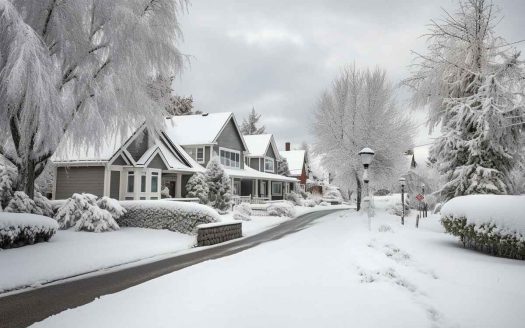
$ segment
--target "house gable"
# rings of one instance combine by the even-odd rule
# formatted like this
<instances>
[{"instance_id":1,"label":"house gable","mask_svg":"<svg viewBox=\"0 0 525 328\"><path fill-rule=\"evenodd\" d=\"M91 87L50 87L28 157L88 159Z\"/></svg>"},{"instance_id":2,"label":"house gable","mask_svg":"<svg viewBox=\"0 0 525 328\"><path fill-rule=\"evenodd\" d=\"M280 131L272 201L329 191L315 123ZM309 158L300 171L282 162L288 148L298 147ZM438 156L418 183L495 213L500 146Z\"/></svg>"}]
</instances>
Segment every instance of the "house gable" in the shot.
<instances>
[{"instance_id":1,"label":"house gable","mask_svg":"<svg viewBox=\"0 0 525 328\"><path fill-rule=\"evenodd\" d=\"M128 152L135 161L138 161L146 151L150 148L151 144L151 139L147 130L145 129L138 133L134 140L125 148Z\"/></svg>"},{"instance_id":2,"label":"house gable","mask_svg":"<svg viewBox=\"0 0 525 328\"><path fill-rule=\"evenodd\" d=\"M155 168L163 170L168 170L168 168L163 160L160 155L160 153L157 153L149 163L147 166L149 168Z\"/></svg>"},{"instance_id":3,"label":"house gable","mask_svg":"<svg viewBox=\"0 0 525 328\"><path fill-rule=\"evenodd\" d=\"M111 165L118 165L122 166L129 165L124 158L123 155L119 155L119 156L115 158L116 159L111 162Z\"/></svg>"},{"instance_id":4,"label":"house gable","mask_svg":"<svg viewBox=\"0 0 525 328\"><path fill-rule=\"evenodd\" d=\"M243 152L247 150L241 135L235 123L231 117L216 138L215 142L216 141L219 147L227 148Z\"/></svg>"}]
</instances>

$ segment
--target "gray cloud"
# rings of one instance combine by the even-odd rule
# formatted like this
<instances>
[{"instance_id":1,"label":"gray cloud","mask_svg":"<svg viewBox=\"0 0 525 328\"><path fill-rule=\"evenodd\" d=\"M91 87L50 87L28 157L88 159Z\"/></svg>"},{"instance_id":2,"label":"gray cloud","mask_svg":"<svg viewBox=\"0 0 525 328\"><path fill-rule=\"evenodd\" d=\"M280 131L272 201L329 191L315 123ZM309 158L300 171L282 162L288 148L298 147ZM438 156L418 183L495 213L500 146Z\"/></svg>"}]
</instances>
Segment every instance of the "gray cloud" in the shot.
<instances>
[{"instance_id":1,"label":"gray cloud","mask_svg":"<svg viewBox=\"0 0 525 328\"><path fill-rule=\"evenodd\" d=\"M440 8L454 9L456 1L407 0L397 1L363 0L341 1L286 1L278 0L256 1L230 1L196 0L191 3L188 14L183 17L184 43L180 44L183 52L192 56L191 65L176 81L174 86L178 94L185 95L193 94L197 109L210 112L233 111L240 121L253 106L263 115L263 122L269 131L275 134L279 147L287 140L299 145L302 141L312 141L310 126L313 110L322 91L328 87L340 68L354 62L359 66L380 66L386 68L394 84L407 76L407 67L411 61L410 49L424 50L424 39L419 37L425 32L429 19L440 17ZM498 27L498 31L510 41L524 39L525 23L521 17L525 9L525 1L500 0L496 2L505 18ZM398 98L401 106L406 107L407 90L400 90ZM418 138L419 143L426 140L426 128L422 126ZM413 115L418 122L424 119L423 113L417 113Z\"/></svg>"}]
</instances>

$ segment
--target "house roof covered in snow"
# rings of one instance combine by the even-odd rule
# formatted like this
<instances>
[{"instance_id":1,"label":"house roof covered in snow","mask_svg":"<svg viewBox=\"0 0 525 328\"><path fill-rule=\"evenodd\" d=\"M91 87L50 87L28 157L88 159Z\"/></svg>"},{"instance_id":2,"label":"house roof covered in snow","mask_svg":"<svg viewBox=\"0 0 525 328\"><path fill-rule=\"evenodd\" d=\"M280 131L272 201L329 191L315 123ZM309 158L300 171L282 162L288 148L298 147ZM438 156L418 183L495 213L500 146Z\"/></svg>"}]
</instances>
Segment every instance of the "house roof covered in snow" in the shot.
<instances>
[{"instance_id":1,"label":"house roof covered in snow","mask_svg":"<svg viewBox=\"0 0 525 328\"><path fill-rule=\"evenodd\" d=\"M142 130L140 127L130 125L126 130L122 131L109 128L97 138L100 141L90 141L83 144L75 144L70 136L66 135L60 143L51 159L54 163L81 162L108 162L118 150L137 133Z\"/></svg>"},{"instance_id":2,"label":"house roof covered in snow","mask_svg":"<svg viewBox=\"0 0 525 328\"><path fill-rule=\"evenodd\" d=\"M267 152L269 147L273 147L273 151L276 156L280 156L278 151L272 134L260 134L258 135L245 135L243 136L247 145L250 157L264 157Z\"/></svg>"},{"instance_id":3,"label":"house roof covered in snow","mask_svg":"<svg viewBox=\"0 0 525 328\"><path fill-rule=\"evenodd\" d=\"M182 145L199 145L212 144L216 142L216 140L225 126L233 115L231 112L225 112L221 113L199 114L192 115L174 116L166 119L164 131L167 136L175 143Z\"/></svg>"},{"instance_id":4,"label":"house roof covered in snow","mask_svg":"<svg viewBox=\"0 0 525 328\"><path fill-rule=\"evenodd\" d=\"M286 159L287 161L291 177L292 176L300 176L302 173L303 167L305 163L306 157L306 150L291 150L289 151L280 151L280 156Z\"/></svg>"},{"instance_id":5,"label":"house roof covered in snow","mask_svg":"<svg viewBox=\"0 0 525 328\"><path fill-rule=\"evenodd\" d=\"M251 168L247 166L243 169L236 169L224 168L225 172L231 177L240 178L249 178L265 180L280 181L293 182L297 182L297 178L283 176L281 175L264 172L259 171Z\"/></svg>"}]
</instances>

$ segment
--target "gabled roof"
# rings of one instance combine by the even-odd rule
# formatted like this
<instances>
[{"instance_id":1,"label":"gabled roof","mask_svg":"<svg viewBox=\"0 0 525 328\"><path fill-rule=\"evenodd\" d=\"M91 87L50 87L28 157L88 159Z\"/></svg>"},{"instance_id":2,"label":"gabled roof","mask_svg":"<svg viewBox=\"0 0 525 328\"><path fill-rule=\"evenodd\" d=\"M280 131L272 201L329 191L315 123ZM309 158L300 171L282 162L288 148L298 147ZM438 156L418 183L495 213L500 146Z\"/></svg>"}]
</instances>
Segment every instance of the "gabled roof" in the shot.
<instances>
[{"instance_id":1,"label":"gabled roof","mask_svg":"<svg viewBox=\"0 0 525 328\"><path fill-rule=\"evenodd\" d=\"M288 151L280 151L280 156L286 159L288 164L289 172L290 170L290 175L295 176L300 176L302 173L303 166L305 163L306 158L306 154L305 150L292 150Z\"/></svg>"},{"instance_id":2,"label":"gabled roof","mask_svg":"<svg viewBox=\"0 0 525 328\"><path fill-rule=\"evenodd\" d=\"M164 131L171 141L177 144L184 145L198 145L211 144L215 143L217 138L232 116L232 112L225 112L223 113L197 114L193 115L175 116L166 119Z\"/></svg>"},{"instance_id":3,"label":"gabled roof","mask_svg":"<svg viewBox=\"0 0 525 328\"><path fill-rule=\"evenodd\" d=\"M153 159L158 154L164 162L167 168L173 170L184 170L189 169L188 166L183 163L163 144L160 141L159 143L149 148L142 156L137 162L137 165L142 165L147 166Z\"/></svg>"},{"instance_id":4,"label":"gabled roof","mask_svg":"<svg viewBox=\"0 0 525 328\"><path fill-rule=\"evenodd\" d=\"M99 136L100 143L92 142L88 144L78 145L72 143L68 134L63 138L50 160L56 163L79 162L108 162L118 150L136 134L144 128L130 125L124 132L109 128Z\"/></svg>"},{"instance_id":5,"label":"gabled roof","mask_svg":"<svg viewBox=\"0 0 525 328\"><path fill-rule=\"evenodd\" d=\"M243 136L247 145L250 157L264 157L266 154L270 145L273 149L273 151L279 160L279 151L278 151L272 134L260 134L258 135L245 135Z\"/></svg>"}]
</instances>

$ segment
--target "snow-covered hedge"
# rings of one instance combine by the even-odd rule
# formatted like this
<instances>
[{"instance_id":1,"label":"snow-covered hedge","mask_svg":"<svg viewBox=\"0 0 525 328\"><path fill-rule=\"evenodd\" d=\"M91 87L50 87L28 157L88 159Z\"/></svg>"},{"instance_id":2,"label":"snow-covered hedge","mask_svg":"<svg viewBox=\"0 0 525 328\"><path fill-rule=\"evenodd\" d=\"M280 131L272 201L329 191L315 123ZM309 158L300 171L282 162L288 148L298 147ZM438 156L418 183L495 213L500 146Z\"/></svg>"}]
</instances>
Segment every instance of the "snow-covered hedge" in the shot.
<instances>
[{"instance_id":1,"label":"snow-covered hedge","mask_svg":"<svg viewBox=\"0 0 525 328\"><path fill-rule=\"evenodd\" d=\"M24 213L20 213L0 212L0 248L7 248L18 247L44 241L48 241L56 232L58 228L58 225L56 221L50 218L39 215Z\"/></svg>"},{"instance_id":2,"label":"snow-covered hedge","mask_svg":"<svg viewBox=\"0 0 525 328\"><path fill-rule=\"evenodd\" d=\"M327 186L325 189L323 196L323 200L324 202L328 202L332 204L341 204L343 200L340 190L337 187L333 186Z\"/></svg>"},{"instance_id":3,"label":"snow-covered hedge","mask_svg":"<svg viewBox=\"0 0 525 328\"><path fill-rule=\"evenodd\" d=\"M145 200L141 201L120 201L121 204L128 212L118 219L118 223L122 226L158 229L166 229L192 235L196 231L196 227L200 224L215 222L220 220L218 213L213 209L204 205L193 203L159 200Z\"/></svg>"},{"instance_id":4,"label":"snow-covered hedge","mask_svg":"<svg viewBox=\"0 0 525 328\"><path fill-rule=\"evenodd\" d=\"M270 203L267 208L267 212L269 216L292 217L296 216L295 215L295 211L294 206L291 202L285 201L282 202Z\"/></svg>"},{"instance_id":5,"label":"snow-covered hedge","mask_svg":"<svg viewBox=\"0 0 525 328\"><path fill-rule=\"evenodd\" d=\"M113 200L106 197L97 200L97 196L85 193L81 194L75 193L57 211L55 217L61 229L66 229L73 228L77 231L85 231L100 232L118 230L119 227L115 220L122 215L125 211L116 200Z\"/></svg>"},{"instance_id":6,"label":"snow-covered hedge","mask_svg":"<svg viewBox=\"0 0 525 328\"><path fill-rule=\"evenodd\" d=\"M241 203L241 204L234 206L233 213L233 218L236 220L247 221L251 221L252 209L249 203Z\"/></svg>"},{"instance_id":7,"label":"snow-covered hedge","mask_svg":"<svg viewBox=\"0 0 525 328\"><path fill-rule=\"evenodd\" d=\"M520 196L498 195L470 195L455 198L444 204L441 210L441 221L447 232L459 237L464 246L494 255L523 260L525 259L525 195Z\"/></svg>"}]
</instances>

